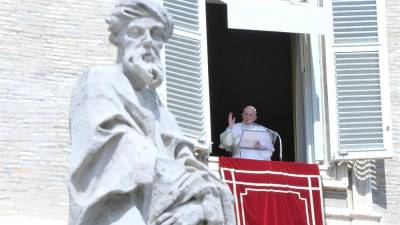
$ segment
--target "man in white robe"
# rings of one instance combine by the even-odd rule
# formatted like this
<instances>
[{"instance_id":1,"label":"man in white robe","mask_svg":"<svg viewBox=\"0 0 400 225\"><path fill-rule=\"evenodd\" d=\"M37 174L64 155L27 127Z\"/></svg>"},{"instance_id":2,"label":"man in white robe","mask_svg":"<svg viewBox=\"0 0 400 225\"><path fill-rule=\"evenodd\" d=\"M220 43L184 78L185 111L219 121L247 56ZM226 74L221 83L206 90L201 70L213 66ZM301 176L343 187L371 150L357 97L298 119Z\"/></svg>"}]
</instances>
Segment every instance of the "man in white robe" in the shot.
<instances>
[{"instance_id":1,"label":"man in white robe","mask_svg":"<svg viewBox=\"0 0 400 225\"><path fill-rule=\"evenodd\" d=\"M242 122L236 123L232 113L229 113L228 120L228 126L226 130L220 135L220 148L224 149L232 153L232 157L237 158L242 158L262 160L271 160L272 153L275 151L273 143L274 143L276 136L268 129L260 125L255 123L255 121L257 118L257 113L256 109L252 106L248 106L243 109L242 118ZM245 140L243 139L251 135L257 138L254 142L254 146L248 146L245 148L241 148L242 144ZM245 132L250 132L246 134Z\"/></svg>"},{"instance_id":2,"label":"man in white robe","mask_svg":"<svg viewBox=\"0 0 400 225\"><path fill-rule=\"evenodd\" d=\"M163 45L172 34L173 25L172 19L162 7L150 0L121 0L107 20L110 32L110 41L118 47L118 57L116 65L99 66L91 68L81 76L73 91L70 116L71 144L72 149L70 170L71 176L69 186L70 208L69 225L170 225L174 224L191 225L235 225L233 206L233 198L227 186L214 176L206 166L195 158L192 145L185 140L173 116L161 103L155 89L160 85L164 77L164 73L160 58L160 51Z\"/></svg>"}]
</instances>

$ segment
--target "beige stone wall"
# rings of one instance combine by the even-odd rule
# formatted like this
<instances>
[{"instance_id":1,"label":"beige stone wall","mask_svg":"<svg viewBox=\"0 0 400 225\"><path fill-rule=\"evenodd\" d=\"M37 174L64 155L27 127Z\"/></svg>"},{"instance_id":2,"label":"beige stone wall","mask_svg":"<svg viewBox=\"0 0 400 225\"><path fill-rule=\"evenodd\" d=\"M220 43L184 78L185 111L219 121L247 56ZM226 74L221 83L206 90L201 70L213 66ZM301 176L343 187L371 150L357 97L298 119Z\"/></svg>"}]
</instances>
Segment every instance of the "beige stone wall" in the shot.
<instances>
[{"instance_id":1,"label":"beige stone wall","mask_svg":"<svg viewBox=\"0 0 400 225\"><path fill-rule=\"evenodd\" d=\"M382 224L392 225L396 225L400 224L400 143L400 0L386 0L386 8L388 48L389 66L391 97L392 119L393 142L395 157L392 159L377 163L378 187L375 193L376 195L374 199L378 206L378 210L383 213Z\"/></svg>"},{"instance_id":2,"label":"beige stone wall","mask_svg":"<svg viewBox=\"0 0 400 225\"><path fill-rule=\"evenodd\" d=\"M89 1L69 0L0 0L0 216L23 215L27 217L55 218L66 220L68 213L67 181L68 175L68 157L70 150L69 142L68 113L71 89L80 73L91 65L98 64L112 63L115 57L115 51L108 41L106 24L103 19L111 12L115 0L93 0Z\"/></svg>"}]
</instances>

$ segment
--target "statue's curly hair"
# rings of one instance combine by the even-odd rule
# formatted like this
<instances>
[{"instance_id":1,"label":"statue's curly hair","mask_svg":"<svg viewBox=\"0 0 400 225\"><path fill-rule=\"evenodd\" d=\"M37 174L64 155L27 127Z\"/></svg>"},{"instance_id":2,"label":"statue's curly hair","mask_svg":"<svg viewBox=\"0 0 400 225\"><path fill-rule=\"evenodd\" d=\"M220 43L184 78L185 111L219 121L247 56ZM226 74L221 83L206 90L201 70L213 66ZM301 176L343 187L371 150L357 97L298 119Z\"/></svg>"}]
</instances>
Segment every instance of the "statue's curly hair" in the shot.
<instances>
[{"instance_id":1,"label":"statue's curly hair","mask_svg":"<svg viewBox=\"0 0 400 225\"><path fill-rule=\"evenodd\" d=\"M163 36L163 41L166 42L172 35L174 22L172 16L160 5L156 2L151 0L121 0L115 7L111 15L106 19L106 23L109 25L108 29L110 32L109 40L113 45L118 45L118 42L117 38L120 31L132 20L142 17L150 17L160 21L164 26L165 28Z\"/></svg>"}]
</instances>

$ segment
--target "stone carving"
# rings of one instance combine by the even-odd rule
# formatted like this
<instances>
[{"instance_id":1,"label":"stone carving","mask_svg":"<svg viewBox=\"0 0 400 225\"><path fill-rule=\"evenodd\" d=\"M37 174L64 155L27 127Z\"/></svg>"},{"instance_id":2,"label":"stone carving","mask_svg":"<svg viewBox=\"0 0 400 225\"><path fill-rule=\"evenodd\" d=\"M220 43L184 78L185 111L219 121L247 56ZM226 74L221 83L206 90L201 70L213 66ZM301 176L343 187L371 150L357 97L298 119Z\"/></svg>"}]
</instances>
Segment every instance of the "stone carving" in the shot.
<instances>
[{"instance_id":1,"label":"stone carving","mask_svg":"<svg viewBox=\"0 0 400 225\"><path fill-rule=\"evenodd\" d=\"M161 6L151 0L122 0L115 8L112 14L106 21L109 26L110 42L118 48L118 56L116 65L98 66L92 67L81 76L73 91L70 115L71 140L72 146L69 190L70 194L70 212L69 225L170 225L174 224L189 225L207 224L212 225L235 225L233 206L233 198L227 186L211 173L209 169L194 156L193 147L182 135L173 115L162 105L155 90L162 82L165 76L160 58L160 49L172 34L173 24L171 17Z\"/></svg>"}]
</instances>

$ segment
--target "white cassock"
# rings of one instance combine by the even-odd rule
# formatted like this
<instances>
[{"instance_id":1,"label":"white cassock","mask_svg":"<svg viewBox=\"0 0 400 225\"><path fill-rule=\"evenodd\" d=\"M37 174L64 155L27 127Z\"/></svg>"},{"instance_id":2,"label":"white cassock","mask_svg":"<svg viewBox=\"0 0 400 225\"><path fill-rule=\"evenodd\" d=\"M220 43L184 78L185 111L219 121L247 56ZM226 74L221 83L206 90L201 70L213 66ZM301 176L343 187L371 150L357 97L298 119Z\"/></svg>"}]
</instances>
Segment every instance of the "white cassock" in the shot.
<instances>
[{"instance_id":1,"label":"white cassock","mask_svg":"<svg viewBox=\"0 0 400 225\"><path fill-rule=\"evenodd\" d=\"M270 135L264 135L260 136L261 139L257 141L259 141L262 149L248 149L244 150L239 148L239 143L244 131L255 131L266 132L270 133L269 129L255 123L248 125L244 124L246 123L240 122L242 123L237 123L231 128L228 127L220 136L220 145L219 147L231 152L232 152L232 157L237 158L241 158L263 160L271 160L271 154L275 151L273 143L273 137Z\"/></svg>"}]
</instances>

